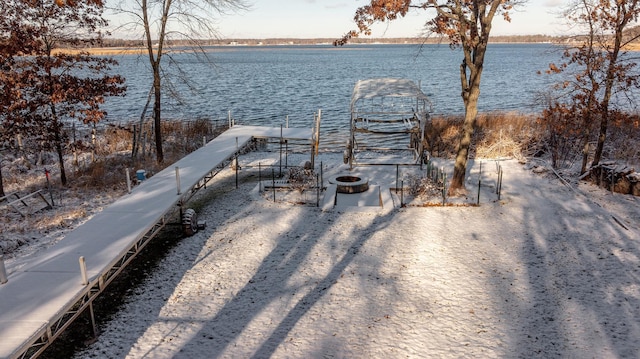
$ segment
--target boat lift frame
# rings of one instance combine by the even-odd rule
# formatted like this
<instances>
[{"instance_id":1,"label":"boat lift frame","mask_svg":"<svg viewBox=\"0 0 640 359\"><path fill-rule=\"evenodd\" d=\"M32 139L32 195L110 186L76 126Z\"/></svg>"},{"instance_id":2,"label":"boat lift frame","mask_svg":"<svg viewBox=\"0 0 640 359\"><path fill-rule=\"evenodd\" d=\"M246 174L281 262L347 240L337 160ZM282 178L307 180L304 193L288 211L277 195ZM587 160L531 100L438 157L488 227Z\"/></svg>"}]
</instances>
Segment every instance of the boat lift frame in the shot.
<instances>
[{"instance_id":1,"label":"boat lift frame","mask_svg":"<svg viewBox=\"0 0 640 359\"><path fill-rule=\"evenodd\" d=\"M350 104L350 135L344 155L344 162L349 164L351 169L356 166L367 165L421 165L427 157L423 142L426 125L430 119L431 103L429 99L415 82L405 79L382 78L378 79L359 80L354 87ZM413 158L407 162L406 157L379 156L373 159L366 159L358 157L358 153L367 151L390 154L411 151Z\"/></svg>"}]
</instances>

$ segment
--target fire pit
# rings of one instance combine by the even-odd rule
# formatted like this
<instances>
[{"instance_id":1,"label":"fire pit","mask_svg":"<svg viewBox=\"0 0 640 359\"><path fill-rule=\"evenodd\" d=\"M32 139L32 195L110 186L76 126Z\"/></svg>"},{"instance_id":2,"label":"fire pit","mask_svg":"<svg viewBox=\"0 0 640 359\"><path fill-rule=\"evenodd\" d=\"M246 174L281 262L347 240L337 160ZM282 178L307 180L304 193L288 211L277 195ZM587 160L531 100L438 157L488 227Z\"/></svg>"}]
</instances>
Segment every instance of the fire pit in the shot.
<instances>
[{"instance_id":1,"label":"fire pit","mask_svg":"<svg viewBox=\"0 0 640 359\"><path fill-rule=\"evenodd\" d=\"M359 193L367 191L369 187L368 180L354 175L339 175L334 177L329 180L330 183L335 183L337 188L335 189L339 193Z\"/></svg>"}]
</instances>

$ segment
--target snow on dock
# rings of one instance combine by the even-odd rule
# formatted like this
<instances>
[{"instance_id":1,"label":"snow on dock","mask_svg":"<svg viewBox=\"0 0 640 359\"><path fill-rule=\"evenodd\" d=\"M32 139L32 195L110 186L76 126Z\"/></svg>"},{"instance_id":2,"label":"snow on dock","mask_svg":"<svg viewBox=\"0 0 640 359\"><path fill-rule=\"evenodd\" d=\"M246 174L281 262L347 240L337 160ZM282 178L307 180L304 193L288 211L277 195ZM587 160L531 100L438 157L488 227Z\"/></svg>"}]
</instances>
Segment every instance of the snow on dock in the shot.
<instances>
[{"instance_id":1,"label":"snow on dock","mask_svg":"<svg viewBox=\"0 0 640 359\"><path fill-rule=\"evenodd\" d=\"M153 237L163 228L170 216L216 173L216 169L231 159L253 138L279 138L291 140L309 140L312 145L314 136L311 129L246 126L234 126L201 148L143 182L138 186L70 233L62 240L41 254L13 268L7 268L8 282L0 285L0 358L22 358L38 356L85 308L90 307L93 300ZM81 271L81 256L86 264L86 283Z\"/></svg>"}]
</instances>

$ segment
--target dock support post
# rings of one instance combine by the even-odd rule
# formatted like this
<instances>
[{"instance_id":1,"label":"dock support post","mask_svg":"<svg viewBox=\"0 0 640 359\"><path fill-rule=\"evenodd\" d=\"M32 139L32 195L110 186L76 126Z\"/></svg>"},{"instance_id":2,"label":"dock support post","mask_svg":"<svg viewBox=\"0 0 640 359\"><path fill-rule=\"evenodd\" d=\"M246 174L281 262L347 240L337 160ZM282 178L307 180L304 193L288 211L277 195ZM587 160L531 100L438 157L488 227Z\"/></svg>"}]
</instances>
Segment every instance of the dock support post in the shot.
<instances>
[{"instance_id":1,"label":"dock support post","mask_svg":"<svg viewBox=\"0 0 640 359\"><path fill-rule=\"evenodd\" d=\"M177 194L180 195L181 193L180 178L179 171L179 167L177 166L176 165L175 170L177 186Z\"/></svg>"},{"instance_id":2,"label":"dock support post","mask_svg":"<svg viewBox=\"0 0 640 359\"><path fill-rule=\"evenodd\" d=\"M93 307L93 302L92 300L89 304L89 310L90 318L92 326L93 336L95 338L97 338L98 334Z\"/></svg>"},{"instance_id":3,"label":"dock support post","mask_svg":"<svg viewBox=\"0 0 640 359\"><path fill-rule=\"evenodd\" d=\"M0 255L0 284L4 284L8 282L8 279L5 266L4 259L3 255Z\"/></svg>"},{"instance_id":4,"label":"dock support post","mask_svg":"<svg viewBox=\"0 0 640 359\"><path fill-rule=\"evenodd\" d=\"M82 279L82 285L86 286L87 284L88 286L88 279L86 269L86 264L84 256L80 256L79 258L79 262Z\"/></svg>"}]
</instances>

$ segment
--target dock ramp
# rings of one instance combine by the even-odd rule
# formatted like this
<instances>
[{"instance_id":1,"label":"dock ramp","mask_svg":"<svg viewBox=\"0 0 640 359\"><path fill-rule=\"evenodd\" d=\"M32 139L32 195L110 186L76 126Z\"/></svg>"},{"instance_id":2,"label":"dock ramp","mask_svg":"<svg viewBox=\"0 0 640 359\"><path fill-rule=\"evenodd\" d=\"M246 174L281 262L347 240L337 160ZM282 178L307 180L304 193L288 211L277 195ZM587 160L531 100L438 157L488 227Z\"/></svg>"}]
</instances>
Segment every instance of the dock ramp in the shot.
<instances>
[{"instance_id":1,"label":"dock ramp","mask_svg":"<svg viewBox=\"0 0 640 359\"><path fill-rule=\"evenodd\" d=\"M135 256L167 223L172 214L209 180L253 138L278 138L296 140L309 140L313 147L314 137L312 129L288 128L276 128L238 125L231 128L201 148L148 179L70 233L63 239L39 255L7 269L9 282L0 285L0 358L27 358L36 357L76 319ZM87 268L84 277L81 267Z\"/></svg>"}]
</instances>

